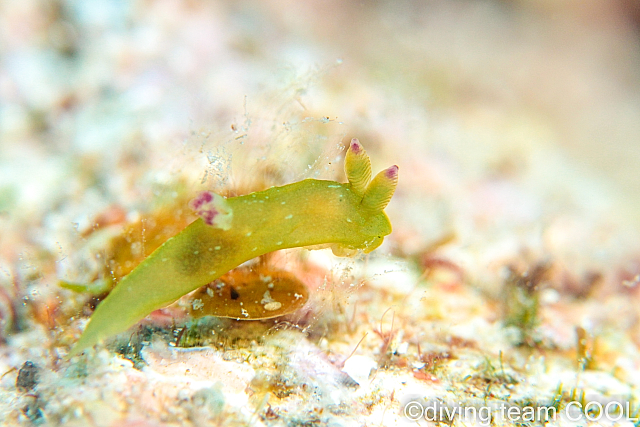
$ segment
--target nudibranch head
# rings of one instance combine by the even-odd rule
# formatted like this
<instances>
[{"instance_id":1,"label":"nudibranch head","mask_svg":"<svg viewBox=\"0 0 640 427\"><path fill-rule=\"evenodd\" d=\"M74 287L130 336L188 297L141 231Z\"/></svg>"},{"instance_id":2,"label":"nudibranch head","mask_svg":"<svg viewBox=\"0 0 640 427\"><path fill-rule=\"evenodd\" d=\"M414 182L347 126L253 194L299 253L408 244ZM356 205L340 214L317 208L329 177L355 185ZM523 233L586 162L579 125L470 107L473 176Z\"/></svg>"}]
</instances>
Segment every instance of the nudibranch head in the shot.
<instances>
[{"instance_id":1,"label":"nudibranch head","mask_svg":"<svg viewBox=\"0 0 640 427\"><path fill-rule=\"evenodd\" d=\"M371 165L369 157L364 149L357 139L353 138L345 158L345 172L352 190L358 195L362 197L362 203L364 207L376 212L381 212L386 207L394 193L398 180L398 166L394 165L378 173L372 180L371 177Z\"/></svg>"},{"instance_id":2,"label":"nudibranch head","mask_svg":"<svg viewBox=\"0 0 640 427\"><path fill-rule=\"evenodd\" d=\"M342 256L352 254L359 249L368 253L380 246L386 236L390 234L392 229L389 219L384 211L395 191L398 180L398 166L394 165L382 171L371 180L371 165L369 157L361 144L354 138L351 142L345 158L345 170L351 191L357 196L357 203L356 210L361 219L359 226L354 226L350 228L351 233L355 239L359 239L359 243L355 245L340 243L332 245L333 252L337 255Z\"/></svg>"}]
</instances>

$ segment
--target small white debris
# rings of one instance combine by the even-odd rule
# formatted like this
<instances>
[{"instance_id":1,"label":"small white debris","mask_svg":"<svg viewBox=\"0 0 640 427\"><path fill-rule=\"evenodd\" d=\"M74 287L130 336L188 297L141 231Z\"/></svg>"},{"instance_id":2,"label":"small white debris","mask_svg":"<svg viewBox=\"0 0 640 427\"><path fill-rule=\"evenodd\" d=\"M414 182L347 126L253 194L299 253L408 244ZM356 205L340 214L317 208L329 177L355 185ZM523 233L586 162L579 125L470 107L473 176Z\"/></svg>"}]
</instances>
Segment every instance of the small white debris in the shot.
<instances>
[{"instance_id":1,"label":"small white debris","mask_svg":"<svg viewBox=\"0 0 640 427\"><path fill-rule=\"evenodd\" d=\"M269 291L266 291L263 295L263 297L260 303L262 304L265 310L270 311L274 311L280 309L282 305L280 302L274 300L271 296Z\"/></svg>"},{"instance_id":2,"label":"small white debris","mask_svg":"<svg viewBox=\"0 0 640 427\"><path fill-rule=\"evenodd\" d=\"M214 291L209 286L208 288L207 286L206 291L209 297L213 297L214 295Z\"/></svg>"},{"instance_id":3,"label":"small white debris","mask_svg":"<svg viewBox=\"0 0 640 427\"><path fill-rule=\"evenodd\" d=\"M290 214L286 216L285 219L290 219L294 217L292 216L294 215Z\"/></svg>"},{"instance_id":4,"label":"small white debris","mask_svg":"<svg viewBox=\"0 0 640 427\"><path fill-rule=\"evenodd\" d=\"M265 292L261 301L260 304L264 304L262 305L275 301L271 296L269 291L265 291Z\"/></svg>"},{"instance_id":5,"label":"small white debris","mask_svg":"<svg viewBox=\"0 0 640 427\"><path fill-rule=\"evenodd\" d=\"M192 303L193 310L199 310L203 308L204 306L204 304L201 299L194 299Z\"/></svg>"},{"instance_id":6,"label":"small white debris","mask_svg":"<svg viewBox=\"0 0 640 427\"><path fill-rule=\"evenodd\" d=\"M355 381L360 385L366 382L369 378L371 371L377 368L377 363L372 359L366 356L358 355L354 355L345 361L342 371L346 373Z\"/></svg>"},{"instance_id":7,"label":"small white debris","mask_svg":"<svg viewBox=\"0 0 640 427\"><path fill-rule=\"evenodd\" d=\"M242 307L241 312L244 317L249 317L249 314L247 310L243 308Z\"/></svg>"},{"instance_id":8,"label":"small white debris","mask_svg":"<svg viewBox=\"0 0 640 427\"><path fill-rule=\"evenodd\" d=\"M423 362L416 361L411 364L411 365L413 369L419 370L425 367L427 365Z\"/></svg>"},{"instance_id":9,"label":"small white debris","mask_svg":"<svg viewBox=\"0 0 640 427\"><path fill-rule=\"evenodd\" d=\"M403 355L407 353L409 345L409 343L405 341L406 342L403 342L399 345L398 346L396 350L396 353L400 355Z\"/></svg>"},{"instance_id":10,"label":"small white debris","mask_svg":"<svg viewBox=\"0 0 640 427\"><path fill-rule=\"evenodd\" d=\"M547 289L543 289L540 294L540 302L544 304L555 304L559 302L561 297L560 293L557 290L549 288Z\"/></svg>"},{"instance_id":11,"label":"small white debris","mask_svg":"<svg viewBox=\"0 0 640 427\"><path fill-rule=\"evenodd\" d=\"M263 306L265 310L270 311L274 311L279 309L282 307L282 303L276 301L265 304Z\"/></svg>"},{"instance_id":12,"label":"small white debris","mask_svg":"<svg viewBox=\"0 0 640 427\"><path fill-rule=\"evenodd\" d=\"M640 274L636 274L631 280L624 280L622 281L622 285L627 288L632 288L639 284L640 282Z\"/></svg>"}]
</instances>

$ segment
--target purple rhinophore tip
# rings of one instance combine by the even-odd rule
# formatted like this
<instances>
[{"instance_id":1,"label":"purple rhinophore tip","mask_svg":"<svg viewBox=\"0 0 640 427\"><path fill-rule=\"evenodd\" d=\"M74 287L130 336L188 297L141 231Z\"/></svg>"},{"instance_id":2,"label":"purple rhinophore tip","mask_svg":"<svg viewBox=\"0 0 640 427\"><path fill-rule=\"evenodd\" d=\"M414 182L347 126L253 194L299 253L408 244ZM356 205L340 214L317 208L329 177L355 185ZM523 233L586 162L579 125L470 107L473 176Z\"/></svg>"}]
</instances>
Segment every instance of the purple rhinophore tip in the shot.
<instances>
[{"instance_id":1,"label":"purple rhinophore tip","mask_svg":"<svg viewBox=\"0 0 640 427\"><path fill-rule=\"evenodd\" d=\"M385 175L387 178L392 179L396 179L398 175L398 171L399 169L397 165L393 165L386 170Z\"/></svg>"},{"instance_id":2,"label":"purple rhinophore tip","mask_svg":"<svg viewBox=\"0 0 640 427\"><path fill-rule=\"evenodd\" d=\"M358 154L362 151L362 147L357 138L353 138L350 145L350 149L352 150L354 154Z\"/></svg>"}]
</instances>

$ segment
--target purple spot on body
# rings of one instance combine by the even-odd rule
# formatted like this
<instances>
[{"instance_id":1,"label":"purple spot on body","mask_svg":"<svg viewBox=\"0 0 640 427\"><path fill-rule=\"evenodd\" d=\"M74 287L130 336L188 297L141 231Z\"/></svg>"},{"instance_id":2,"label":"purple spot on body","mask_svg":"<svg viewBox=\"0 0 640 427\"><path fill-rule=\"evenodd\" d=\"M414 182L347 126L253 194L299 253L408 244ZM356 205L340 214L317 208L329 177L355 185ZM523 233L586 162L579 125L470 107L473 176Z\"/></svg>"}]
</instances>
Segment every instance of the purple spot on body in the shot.
<instances>
[{"instance_id":1,"label":"purple spot on body","mask_svg":"<svg viewBox=\"0 0 640 427\"><path fill-rule=\"evenodd\" d=\"M388 168L385 172L385 176L390 179L396 179L398 175L398 171L399 169L397 165L395 165L393 166Z\"/></svg>"},{"instance_id":2,"label":"purple spot on body","mask_svg":"<svg viewBox=\"0 0 640 427\"><path fill-rule=\"evenodd\" d=\"M206 224L212 226L215 217L218 213L215 209L211 208L210 210L206 210L198 211L197 213L203 220Z\"/></svg>"},{"instance_id":3,"label":"purple spot on body","mask_svg":"<svg viewBox=\"0 0 640 427\"><path fill-rule=\"evenodd\" d=\"M198 216L200 216L207 225L213 225L214 218L219 214L218 210L214 208L213 200L214 200L213 193L206 191L200 193L197 197L192 200L189 205L194 211Z\"/></svg>"},{"instance_id":4,"label":"purple spot on body","mask_svg":"<svg viewBox=\"0 0 640 427\"><path fill-rule=\"evenodd\" d=\"M210 202L214 199L211 193L207 191L204 192L201 192L196 198L191 201L190 206L193 210L197 210L196 211L202 207L202 205Z\"/></svg>"},{"instance_id":5,"label":"purple spot on body","mask_svg":"<svg viewBox=\"0 0 640 427\"><path fill-rule=\"evenodd\" d=\"M354 154L358 154L362 151L362 147L357 138L353 138L350 145L350 148Z\"/></svg>"}]
</instances>

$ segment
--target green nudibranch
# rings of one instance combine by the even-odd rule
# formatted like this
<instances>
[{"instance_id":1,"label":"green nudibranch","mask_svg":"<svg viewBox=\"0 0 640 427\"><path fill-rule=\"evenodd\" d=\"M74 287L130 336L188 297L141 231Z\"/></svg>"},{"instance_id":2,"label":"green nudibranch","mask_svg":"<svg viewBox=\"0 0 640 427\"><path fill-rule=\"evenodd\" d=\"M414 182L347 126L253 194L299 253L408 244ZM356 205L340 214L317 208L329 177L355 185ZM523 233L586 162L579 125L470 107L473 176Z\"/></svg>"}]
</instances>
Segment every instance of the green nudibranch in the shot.
<instances>
[{"instance_id":1,"label":"green nudibranch","mask_svg":"<svg viewBox=\"0 0 640 427\"><path fill-rule=\"evenodd\" d=\"M382 171L372 181L370 159L357 139L353 139L346 154L345 171L349 183L310 179L241 196L226 199L210 192L203 192L189 204L200 217L175 236L170 238L120 281L107 297L98 305L81 337L69 353L70 357L118 333L125 331L154 310L167 306L186 294L211 282L246 261L264 254L286 248L313 246L331 247L335 255L346 256L361 250L367 253L378 247L392 230L390 222L384 211L396 188L399 168L394 166Z\"/></svg>"}]
</instances>

